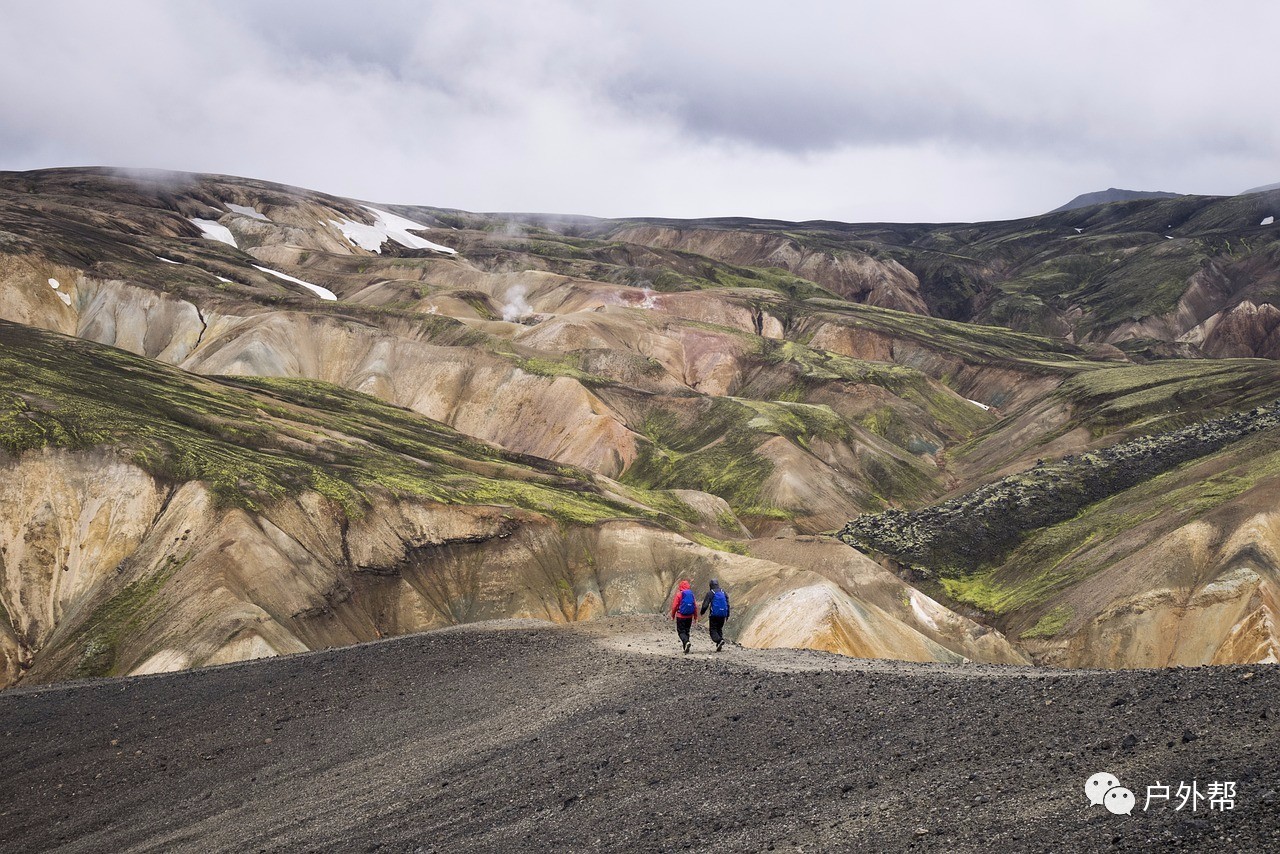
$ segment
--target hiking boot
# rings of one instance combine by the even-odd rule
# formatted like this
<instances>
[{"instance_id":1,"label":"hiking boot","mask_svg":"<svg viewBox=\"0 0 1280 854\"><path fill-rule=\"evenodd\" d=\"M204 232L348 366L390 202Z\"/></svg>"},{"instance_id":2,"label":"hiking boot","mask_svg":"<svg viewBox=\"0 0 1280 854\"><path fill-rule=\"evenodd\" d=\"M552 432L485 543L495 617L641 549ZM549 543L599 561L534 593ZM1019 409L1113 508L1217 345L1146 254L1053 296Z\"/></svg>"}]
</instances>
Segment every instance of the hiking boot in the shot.
<instances>
[{"instance_id":1,"label":"hiking boot","mask_svg":"<svg viewBox=\"0 0 1280 854\"><path fill-rule=\"evenodd\" d=\"M721 652L723 647L724 643L725 642L721 641L717 643L716 648L716 652Z\"/></svg>"},{"instance_id":2,"label":"hiking boot","mask_svg":"<svg viewBox=\"0 0 1280 854\"><path fill-rule=\"evenodd\" d=\"M691 642L684 642L683 647L683 651L686 655L690 652L691 646Z\"/></svg>"}]
</instances>

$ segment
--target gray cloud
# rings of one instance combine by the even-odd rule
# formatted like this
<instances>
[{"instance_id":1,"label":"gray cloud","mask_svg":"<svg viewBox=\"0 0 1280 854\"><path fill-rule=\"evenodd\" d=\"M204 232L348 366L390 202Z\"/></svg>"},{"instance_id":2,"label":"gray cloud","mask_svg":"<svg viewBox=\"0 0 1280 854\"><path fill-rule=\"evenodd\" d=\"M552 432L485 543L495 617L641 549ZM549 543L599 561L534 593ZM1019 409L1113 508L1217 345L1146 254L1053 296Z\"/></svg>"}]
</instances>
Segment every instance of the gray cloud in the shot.
<instances>
[{"instance_id":1,"label":"gray cloud","mask_svg":"<svg viewBox=\"0 0 1280 854\"><path fill-rule=\"evenodd\" d=\"M748 2L605 4L559 0L521 4L418 2L229 2L207 5L136 2L10 4L0 40L0 169L99 164L242 174L377 200L493 210L534 210L612 215L738 215L866 220L1000 218L1039 212L1082 192L1109 186L1225 193L1280 179L1280 117L1269 108L1271 43L1280 21L1273 4L1079 3L1064 7L1014 2L769 4Z\"/></svg>"}]
</instances>

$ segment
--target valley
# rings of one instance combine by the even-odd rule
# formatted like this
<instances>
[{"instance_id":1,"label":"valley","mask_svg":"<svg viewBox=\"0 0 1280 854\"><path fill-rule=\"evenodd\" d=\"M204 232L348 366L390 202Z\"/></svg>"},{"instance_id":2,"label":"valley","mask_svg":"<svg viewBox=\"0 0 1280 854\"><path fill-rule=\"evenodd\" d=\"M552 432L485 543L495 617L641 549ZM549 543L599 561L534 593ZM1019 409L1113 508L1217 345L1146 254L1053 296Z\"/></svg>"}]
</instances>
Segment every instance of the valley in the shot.
<instances>
[{"instance_id":1,"label":"valley","mask_svg":"<svg viewBox=\"0 0 1280 854\"><path fill-rule=\"evenodd\" d=\"M68 169L0 174L0 645L5 685L175 670L340 646L483 620L518 618L566 623L661 611L677 578L720 579L740 602L731 635L748 648L807 648L870 658L1114 668L1270 662L1278 658L1274 430L1269 421L1195 445L1194 436L1280 400L1276 342L1280 241L1263 219L1280 211L1280 190L1241 196L1138 199L1002 223L905 225L749 220L603 220L574 216L485 214L349 199L227 175ZM998 508L971 514L964 536L938 539L927 555L886 537L836 539L842 528L941 515L978 500ZM1141 461L1103 491L1090 468L1128 449ZM1059 509L1039 516L1018 508L1027 499Z\"/></svg>"}]
</instances>

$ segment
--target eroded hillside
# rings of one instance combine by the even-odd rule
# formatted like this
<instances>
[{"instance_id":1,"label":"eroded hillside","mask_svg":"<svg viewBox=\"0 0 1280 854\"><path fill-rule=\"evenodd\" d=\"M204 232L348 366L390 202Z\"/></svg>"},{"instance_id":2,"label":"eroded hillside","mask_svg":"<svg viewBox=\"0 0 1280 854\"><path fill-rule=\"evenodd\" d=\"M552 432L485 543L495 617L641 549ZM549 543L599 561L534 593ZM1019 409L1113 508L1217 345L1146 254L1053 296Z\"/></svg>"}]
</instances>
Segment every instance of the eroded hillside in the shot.
<instances>
[{"instance_id":1,"label":"eroded hillside","mask_svg":"<svg viewBox=\"0 0 1280 854\"><path fill-rule=\"evenodd\" d=\"M1268 569L1232 588L1230 608L1192 608L1170 579L1084 586L1034 580L1124 573L1136 543L1168 543L1167 531L1109 523L1100 498L1043 530L1093 517L1084 535L1096 553L1087 573L1056 554L1010 571L986 559L942 580L899 568L903 578L827 536L859 514L933 506L1029 467L1246 410L1275 399L1272 362L1181 360L1134 365L1154 355L1268 355L1272 230L1252 223L1273 196L1124 203L1008 223L967 226L858 226L732 221L678 223L487 215L361 202L240 178L99 170L0 174L0 317L5 396L3 635L8 680L161 670L327 646L478 619L521 615L562 620L659 610L678 576L727 580L741 604L733 632L751 645L812 647L864 656L1113 665L1261 660L1271 655ZM1161 524L1214 525L1213 578L1242 570L1233 525L1215 522L1225 501L1238 515L1261 504L1261 473L1220 502L1169 503L1221 472L1202 469L1237 445L1144 474L1132 489L1175 477L1180 488L1151 490L1145 512ZM1200 640L1169 654L1147 650L1186 622ZM1026 557L1040 535L1015 525L1011 555ZM1173 242L1151 224L1168 218ZM1031 585L1036 596L1000 597Z\"/></svg>"},{"instance_id":2,"label":"eroded hillside","mask_svg":"<svg viewBox=\"0 0 1280 854\"><path fill-rule=\"evenodd\" d=\"M747 532L724 500L698 491L658 491L629 486L578 468L487 446L446 426L367 396L310 380L206 379L119 350L1 321L0 436L8 463L0 492L1 648L6 680L153 672L334 646L446 625L510 616L572 621L606 614L653 612L679 578L721 578L735 590L742 641L920 660L1024 660L1002 637L938 605L874 564L842 547L819 569L803 554L832 545L798 542L772 560L748 557ZM809 604L797 623L790 602L798 594Z\"/></svg>"}]
</instances>

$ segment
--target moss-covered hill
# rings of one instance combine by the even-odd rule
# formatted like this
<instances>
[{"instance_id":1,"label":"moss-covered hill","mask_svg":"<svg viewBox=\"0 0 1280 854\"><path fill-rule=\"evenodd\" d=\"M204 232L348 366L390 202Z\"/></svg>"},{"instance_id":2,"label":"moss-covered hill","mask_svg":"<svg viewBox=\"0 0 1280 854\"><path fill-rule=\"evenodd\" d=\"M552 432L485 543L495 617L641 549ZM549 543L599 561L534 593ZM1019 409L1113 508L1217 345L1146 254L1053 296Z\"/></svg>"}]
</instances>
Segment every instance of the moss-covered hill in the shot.
<instances>
[{"instance_id":1,"label":"moss-covered hill","mask_svg":"<svg viewBox=\"0 0 1280 854\"><path fill-rule=\"evenodd\" d=\"M201 377L112 348L0 320L0 446L9 458L46 446L82 450L98 448L138 464L168 482L204 481L223 504L254 510L307 489L322 493L348 516L360 516L373 490L449 504L492 504L524 507L569 522L593 522L608 518L657 518L662 514L634 500L642 493L607 492L590 473L495 448L428 419L362 394L323 383L291 379ZM651 496L658 507L681 509L670 497Z\"/></svg>"}]
</instances>

